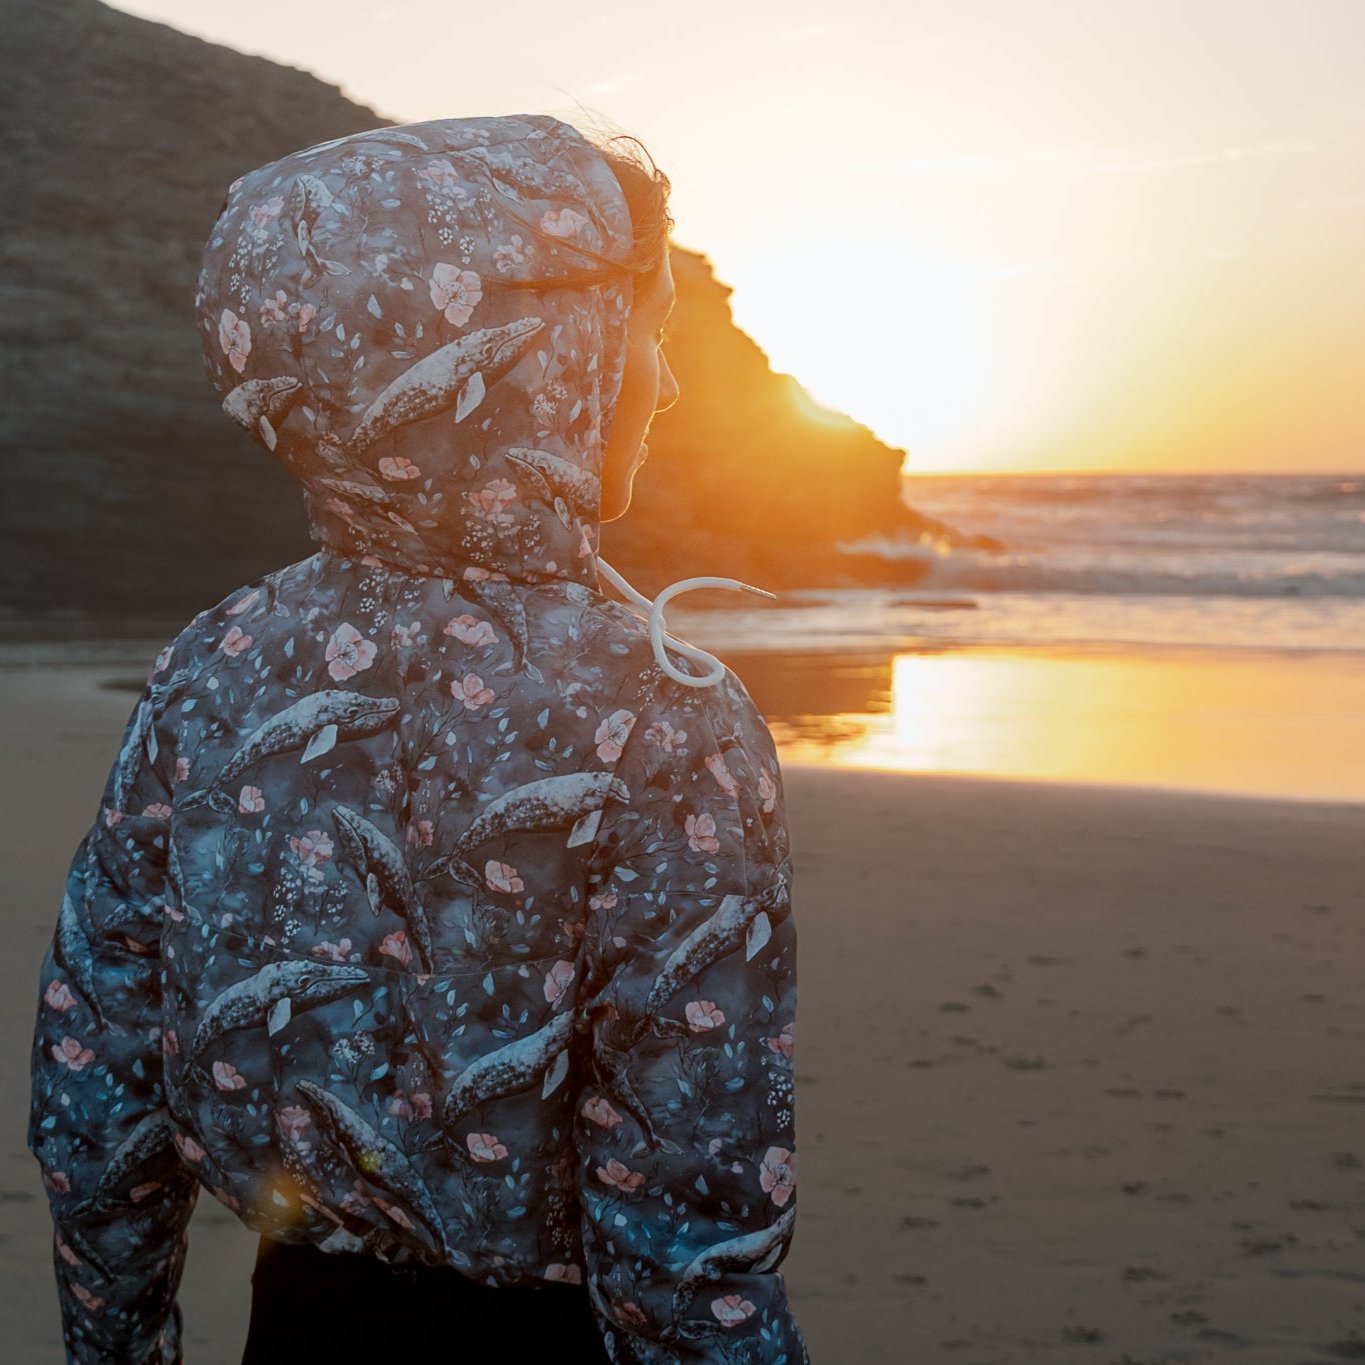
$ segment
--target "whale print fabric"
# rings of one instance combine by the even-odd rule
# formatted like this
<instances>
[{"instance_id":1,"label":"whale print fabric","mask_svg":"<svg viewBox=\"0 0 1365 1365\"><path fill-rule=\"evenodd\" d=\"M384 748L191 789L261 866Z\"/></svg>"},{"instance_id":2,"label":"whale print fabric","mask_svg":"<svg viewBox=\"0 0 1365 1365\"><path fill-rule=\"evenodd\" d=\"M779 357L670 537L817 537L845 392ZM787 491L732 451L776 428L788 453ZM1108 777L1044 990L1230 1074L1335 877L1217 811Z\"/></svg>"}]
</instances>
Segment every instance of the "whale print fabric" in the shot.
<instances>
[{"instance_id":1,"label":"whale print fabric","mask_svg":"<svg viewBox=\"0 0 1365 1365\"><path fill-rule=\"evenodd\" d=\"M779 1266L794 1236L796 941L782 777L769 729L732 670L713 686L683 686L659 666L645 621L598 588L599 472L621 379L631 277L601 266L629 252L630 214L608 163L569 125L535 115L383 128L290 156L235 183L206 251L198 302L208 371L227 413L303 483L318 551L206 607L159 654L127 725L91 826L73 856L39 983L29 1137L50 1200L67 1359L80 1362L181 1361L183 1320L176 1299L195 1199L205 1189L255 1232L332 1251L452 1267L490 1286L583 1283L613 1362L806 1362Z\"/></svg>"}]
</instances>

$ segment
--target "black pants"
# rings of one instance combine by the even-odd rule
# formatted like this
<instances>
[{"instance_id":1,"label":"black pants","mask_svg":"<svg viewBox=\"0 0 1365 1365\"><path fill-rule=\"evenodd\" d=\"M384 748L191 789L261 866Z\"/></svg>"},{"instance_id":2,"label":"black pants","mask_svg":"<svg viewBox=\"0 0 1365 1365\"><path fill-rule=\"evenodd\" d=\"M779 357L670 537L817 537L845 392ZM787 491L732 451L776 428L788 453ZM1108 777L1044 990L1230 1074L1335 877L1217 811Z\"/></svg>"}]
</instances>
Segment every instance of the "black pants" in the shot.
<instances>
[{"instance_id":1,"label":"black pants","mask_svg":"<svg viewBox=\"0 0 1365 1365\"><path fill-rule=\"evenodd\" d=\"M251 1317L242 1365L332 1365L342 1362L376 1365L420 1351L413 1359L449 1361L451 1365L480 1365L550 1359L574 1365L610 1365L584 1287L559 1282L535 1287L491 1288L450 1268L389 1265L365 1254L324 1253L313 1247L280 1243L262 1236L252 1277Z\"/></svg>"}]
</instances>

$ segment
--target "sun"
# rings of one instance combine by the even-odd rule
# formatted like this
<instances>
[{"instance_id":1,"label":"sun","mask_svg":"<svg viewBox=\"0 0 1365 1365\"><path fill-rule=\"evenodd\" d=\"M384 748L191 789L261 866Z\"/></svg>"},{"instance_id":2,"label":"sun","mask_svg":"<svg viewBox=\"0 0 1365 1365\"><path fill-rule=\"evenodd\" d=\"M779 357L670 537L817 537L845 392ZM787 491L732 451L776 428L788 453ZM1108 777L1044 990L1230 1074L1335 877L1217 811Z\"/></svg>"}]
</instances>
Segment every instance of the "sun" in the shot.
<instances>
[{"instance_id":1,"label":"sun","mask_svg":"<svg viewBox=\"0 0 1365 1365\"><path fill-rule=\"evenodd\" d=\"M830 257L823 241L785 241L737 268L731 301L736 323L761 344L775 369L797 376L813 402L807 414L812 421L838 422L842 413L871 428L884 442L907 450L907 468L946 467L961 463L973 435L1001 397L1003 357L989 284L990 270L940 251L916 253L905 244L864 240L823 267L815 263Z\"/></svg>"}]
</instances>

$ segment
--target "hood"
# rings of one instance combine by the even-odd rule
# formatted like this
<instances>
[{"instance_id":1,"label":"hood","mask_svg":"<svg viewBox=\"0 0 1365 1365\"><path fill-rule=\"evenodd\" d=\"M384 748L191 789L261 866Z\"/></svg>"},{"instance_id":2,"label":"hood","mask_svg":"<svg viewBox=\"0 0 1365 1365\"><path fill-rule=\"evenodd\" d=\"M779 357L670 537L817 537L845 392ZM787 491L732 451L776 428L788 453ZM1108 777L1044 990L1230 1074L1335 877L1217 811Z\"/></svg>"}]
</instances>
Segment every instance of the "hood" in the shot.
<instances>
[{"instance_id":1,"label":"hood","mask_svg":"<svg viewBox=\"0 0 1365 1365\"><path fill-rule=\"evenodd\" d=\"M633 241L628 205L610 165L579 131L550 116L450 119L371 130L291 154L234 181L203 257L196 303L207 369L226 411L303 484L313 539L346 555L374 557L401 569L446 576L495 574L526 583L563 578L596 587L601 467L621 382L632 276L620 266Z\"/></svg>"},{"instance_id":2,"label":"hood","mask_svg":"<svg viewBox=\"0 0 1365 1365\"><path fill-rule=\"evenodd\" d=\"M420 574L532 584L564 580L600 590L599 568L649 620L656 658L671 678L697 687L720 683L725 668L713 655L670 637L670 645L710 670L704 677L680 671L664 653L664 597L708 585L771 594L726 577L680 579L651 603L599 558L601 469L621 385L633 277L623 265L633 244L629 207L609 162L577 129L548 115L443 120L370 130L290 154L233 181L203 256L195 304L207 371L225 410L299 480L314 540L338 553Z\"/></svg>"}]
</instances>

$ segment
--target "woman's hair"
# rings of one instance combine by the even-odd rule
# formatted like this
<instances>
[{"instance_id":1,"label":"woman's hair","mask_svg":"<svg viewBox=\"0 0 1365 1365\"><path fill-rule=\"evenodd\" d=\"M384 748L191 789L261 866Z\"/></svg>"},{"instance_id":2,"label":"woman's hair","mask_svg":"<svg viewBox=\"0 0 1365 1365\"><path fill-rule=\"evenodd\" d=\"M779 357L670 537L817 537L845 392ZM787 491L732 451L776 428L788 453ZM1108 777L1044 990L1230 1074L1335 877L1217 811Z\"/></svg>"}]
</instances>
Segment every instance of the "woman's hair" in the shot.
<instances>
[{"instance_id":1,"label":"woman's hair","mask_svg":"<svg viewBox=\"0 0 1365 1365\"><path fill-rule=\"evenodd\" d=\"M618 134L594 143L606 158L623 190L630 212L633 228L633 248L624 268L644 276L661 264L674 223L668 205L671 183L667 175L655 165L648 151L637 138L626 134ZM617 144L634 144L619 150Z\"/></svg>"},{"instance_id":2,"label":"woman's hair","mask_svg":"<svg viewBox=\"0 0 1365 1365\"><path fill-rule=\"evenodd\" d=\"M572 252L598 263L598 269L545 279L502 279L492 282L499 288L538 290L602 283L626 273L642 279L663 264L674 222L668 208L671 183L667 174L657 167L644 145L632 135L589 128L583 135L600 152L613 171L625 197L632 224L632 248L624 260L606 257L578 244L571 244ZM536 226L503 209L538 236ZM556 243L561 249L569 244L557 239Z\"/></svg>"}]
</instances>

